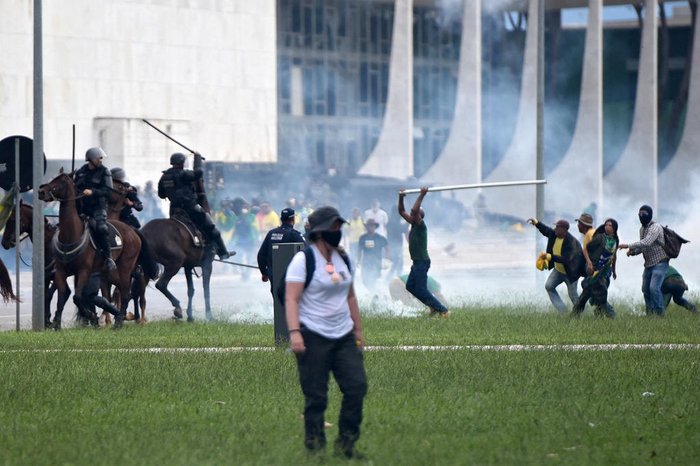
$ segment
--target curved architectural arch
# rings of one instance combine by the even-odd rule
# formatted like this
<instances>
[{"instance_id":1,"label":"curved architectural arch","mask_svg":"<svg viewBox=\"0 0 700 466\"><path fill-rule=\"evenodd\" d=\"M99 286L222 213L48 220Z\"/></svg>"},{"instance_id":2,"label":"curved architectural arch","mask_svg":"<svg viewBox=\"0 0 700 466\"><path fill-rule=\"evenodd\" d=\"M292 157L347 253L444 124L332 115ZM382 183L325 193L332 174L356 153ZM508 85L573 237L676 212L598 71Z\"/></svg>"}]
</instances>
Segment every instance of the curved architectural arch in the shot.
<instances>
[{"instance_id":1,"label":"curved architectural arch","mask_svg":"<svg viewBox=\"0 0 700 466\"><path fill-rule=\"evenodd\" d=\"M644 204L657 205L658 172L657 99L657 76L658 24L656 10L658 0L645 0L644 5L645 16L643 25L634 116L628 142L619 160L604 179L604 188L605 202L608 210L627 209Z\"/></svg>"},{"instance_id":2,"label":"curved architectural arch","mask_svg":"<svg viewBox=\"0 0 700 466\"><path fill-rule=\"evenodd\" d=\"M361 175L406 179L414 175L413 158L413 80L408 78L413 77L413 23L412 18L413 0L396 0L393 27L389 79L389 88L385 113L379 139L373 151L357 173Z\"/></svg>"},{"instance_id":3,"label":"curved architectural arch","mask_svg":"<svg viewBox=\"0 0 700 466\"><path fill-rule=\"evenodd\" d=\"M602 77L603 69L602 0L590 0L589 5L579 109L574 135L570 147L560 163L547 177L548 181L546 189L546 209L559 213L563 212L577 214L592 202L596 202L602 208L603 148L603 121L602 98L603 86Z\"/></svg>"},{"instance_id":4,"label":"curved architectural arch","mask_svg":"<svg viewBox=\"0 0 700 466\"><path fill-rule=\"evenodd\" d=\"M448 139L442 152L434 163L421 179L422 184L430 184L451 185L477 183L481 181L482 165L481 79L481 0L463 0L462 34L460 45L459 71L455 109ZM475 194L472 190L455 191L455 197L464 202L471 202Z\"/></svg>"}]
</instances>

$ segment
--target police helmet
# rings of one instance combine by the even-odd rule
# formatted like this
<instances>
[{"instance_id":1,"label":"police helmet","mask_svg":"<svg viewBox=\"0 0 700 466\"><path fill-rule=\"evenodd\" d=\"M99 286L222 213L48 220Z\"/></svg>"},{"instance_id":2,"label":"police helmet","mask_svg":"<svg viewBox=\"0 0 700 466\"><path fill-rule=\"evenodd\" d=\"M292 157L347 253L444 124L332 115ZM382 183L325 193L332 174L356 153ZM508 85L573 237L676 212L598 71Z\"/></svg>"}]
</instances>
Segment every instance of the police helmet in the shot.
<instances>
[{"instance_id":1,"label":"police helmet","mask_svg":"<svg viewBox=\"0 0 700 466\"><path fill-rule=\"evenodd\" d=\"M179 153L175 153L171 155L170 160L170 164L173 165L184 165L186 158L185 154Z\"/></svg>"},{"instance_id":2,"label":"police helmet","mask_svg":"<svg viewBox=\"0 0 700 466\"><path fill-rule=\"evenodd\" d=\"M125 181L125 177L126 175L124 169L116 167L111 169L111 173L113 180L123 182Z\"/></svg>"},{"instance_id":3,"label":"police helmet","mask_svg":"<svg viewBox=\"0 0 700 466\"><path fill-rule=\"evenodd\" d=\"M86 161L94 161L106 157L106 155L102 148L98 147L92 147L86 151L85 158Z\"/></svg>"}]
</instances>

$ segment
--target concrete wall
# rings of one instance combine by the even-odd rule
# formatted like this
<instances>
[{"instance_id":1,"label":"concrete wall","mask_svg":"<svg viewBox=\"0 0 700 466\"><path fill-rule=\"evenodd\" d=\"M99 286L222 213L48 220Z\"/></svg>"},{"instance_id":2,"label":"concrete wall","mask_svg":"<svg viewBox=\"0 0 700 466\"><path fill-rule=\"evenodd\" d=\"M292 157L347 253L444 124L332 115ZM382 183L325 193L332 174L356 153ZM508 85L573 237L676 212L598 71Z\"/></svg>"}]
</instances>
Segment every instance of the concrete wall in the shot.
<instances>
[{"instance_id":1,"label":"concrete wall","mask_svg":"<svg viewBox=\"0 0 700 466\"><path fill-rule=\"evenodd\" d=\"M71 125L76 124L76 155L81 158L87 147L102 143L109 156L107 166L123 165L133 183L156 178L168 164L168 155L179 148L142 123L142 117L171 129L175 137L210 160L272 162L277 158L276 63L276 0L50 0L43 3L44 33L44 145L47 158L69 158L72 144ZM33 0L1 0L0 5L0 137L16 134L32 135L32 36Z\"/></svg>"}]
</instances>

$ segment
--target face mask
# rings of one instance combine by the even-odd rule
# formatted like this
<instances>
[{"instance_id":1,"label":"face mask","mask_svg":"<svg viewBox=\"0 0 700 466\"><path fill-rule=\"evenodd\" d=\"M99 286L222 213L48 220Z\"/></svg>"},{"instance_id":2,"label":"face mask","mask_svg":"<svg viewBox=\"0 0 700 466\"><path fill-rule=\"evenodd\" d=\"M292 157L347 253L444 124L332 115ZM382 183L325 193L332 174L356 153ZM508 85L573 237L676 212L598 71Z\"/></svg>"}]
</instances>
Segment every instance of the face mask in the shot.
<instances>
[{"instance_id":1,"label":"face mask","mask_svg":"<svg viewBox=\"0 0 700 466\"><path fill-rule=\"evenodd\" d=\"M340 243L342 233L339 229L338 231L332 231L334 232L326 231L322 232L321 235L322 239L328 243L331 247L337 247Z\"/></svg>"},{"instance_id":2,"label":"face mask","mask_svg":"<svg viewBox=\"0 0 700 466\"><path fill-rule=\"evenodd\" d=\"M647 226L650 222L652 217L645 213L640 213L639 216L640 224L641 222L642 226Z\"/></svg>"},{"instance_id":3,"label":"face mask","mask_svg":"<svg viewBox=\"0 0 700 466\"><path fill-rule=\"evenodd\" d=\"M244 214L245 214L249 212L249 209L245 208L240 211Z\"/></svg>"}]
</instances>

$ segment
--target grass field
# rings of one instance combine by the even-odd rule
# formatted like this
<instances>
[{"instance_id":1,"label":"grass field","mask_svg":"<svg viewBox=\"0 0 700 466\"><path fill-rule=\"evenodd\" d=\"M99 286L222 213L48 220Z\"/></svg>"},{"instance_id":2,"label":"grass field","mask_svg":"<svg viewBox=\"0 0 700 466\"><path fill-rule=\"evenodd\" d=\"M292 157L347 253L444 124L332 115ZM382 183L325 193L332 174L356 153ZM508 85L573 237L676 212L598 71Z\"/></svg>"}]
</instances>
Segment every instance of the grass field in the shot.
<instances>
[{"instance_id":1,"label":"grass field","mask_svg":"<svg viewBox=\"0 0 700 466\"><path fill-rule=\"evenodd\" d=\"M700 463L700 407L698 402L700 378L700 320L674 307L665 319L639 318L623 311L616 321L594 319L589 315L577 320L520 309L454 309L449 320L371 316L364 318L369 348L365 355L370 388L366 401L362 437L357 447L376 465L566 464L571 465L694 465ZM0 332L0 464L147 465L235 464L245 465L346 464L333 456L308 457L302 446L302 401L293 357L284 351L272 351L272 325L192 324L163 321L140 327L128 324L122 331L77 329L54 332ZM577 350L565 345L627 344L677 344L680 346L602 349L590 346ZM341 395L332 384L327 420L335 425ZM466 346L470 348L434 350L402 349L402 345ZM553 345L542 348L520 347L517 351L480 345ZM327 430L331 443L337 430L334 425Z\"/></svg>"}]
</instances>

